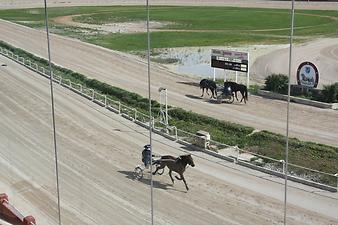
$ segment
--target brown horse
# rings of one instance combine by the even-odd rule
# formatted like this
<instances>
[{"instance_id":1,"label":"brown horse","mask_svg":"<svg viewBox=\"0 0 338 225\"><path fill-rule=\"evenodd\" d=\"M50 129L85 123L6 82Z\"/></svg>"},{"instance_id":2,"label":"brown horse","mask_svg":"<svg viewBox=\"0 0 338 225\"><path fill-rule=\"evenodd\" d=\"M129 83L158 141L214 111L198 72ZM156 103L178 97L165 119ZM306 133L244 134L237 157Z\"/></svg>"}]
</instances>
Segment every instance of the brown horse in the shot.
<instances>
[{"instance_id":1,"label":"brown horse","mask_svg":"<svg viewBox=\"0 0 338 225\"><path fill-rule=\"evenodd\" d=\"M187 166L187 165L191 165L193 168L195 165L193 159L190 153L187 155L182 155L176 158L176 157L169 155L162 156L159 160L154 161L154 165L156 165L156 169L153 173L154 176L156 174L158 170L163 169L167 166L169 170L169 175L173 184L174 184L174 180L172 177L172 170L180 175L180 177L174 176L178 180L183 180L184 184L185 184L186 190L189 190L185 179L183 175L184 172Z\"/></svg>"}]
</instances>

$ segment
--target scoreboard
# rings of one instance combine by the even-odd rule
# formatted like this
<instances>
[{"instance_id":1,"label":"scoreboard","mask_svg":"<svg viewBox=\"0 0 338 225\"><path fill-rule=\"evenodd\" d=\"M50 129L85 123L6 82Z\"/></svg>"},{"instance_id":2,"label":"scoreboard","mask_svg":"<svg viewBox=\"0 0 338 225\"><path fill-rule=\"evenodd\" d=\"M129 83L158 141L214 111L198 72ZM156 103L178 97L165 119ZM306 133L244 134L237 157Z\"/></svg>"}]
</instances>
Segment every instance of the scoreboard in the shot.
<instances>
[{"instance_id":1,"label":"scoreboard","mask_svg":"<svg viewBox=\"0 0 338 225\"><path fill-rule=\"evenodd\" d=\"M211 67L224 69L237 71L244 72L248 72L248 53L243 52L239 52L223 50L212 49L211 54Z\"/></svg>"}]
</instances>

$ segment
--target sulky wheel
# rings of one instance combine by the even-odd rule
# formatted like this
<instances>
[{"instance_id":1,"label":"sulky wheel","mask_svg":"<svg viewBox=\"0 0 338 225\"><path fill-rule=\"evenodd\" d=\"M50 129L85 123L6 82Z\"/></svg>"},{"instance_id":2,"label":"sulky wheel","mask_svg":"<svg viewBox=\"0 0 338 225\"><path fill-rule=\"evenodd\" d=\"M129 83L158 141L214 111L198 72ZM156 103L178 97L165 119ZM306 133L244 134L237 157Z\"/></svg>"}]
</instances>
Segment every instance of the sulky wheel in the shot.
<instances>
[{"instance_id":1,"label":"sulky wheel","mask_svg":"<svg viewBox=\"0 0 338 225\"><path fill-rule=\"evenodd\" d=\"M234 96L233 95L229 95L224 98L224 99L226 103L230 104L234 102Z\"/></svg>"},{"instance_id":2,"label":"sulky wheel","mask_svg":"<svg viewBox=\"0 0 338 225\"><path fill-rule=\"evenodd\" d=\"M134 179L141 179L143 176L143 170L140 166L136 166L138 167L135 167L134 172Z\"/></svg>"}]
</instances>

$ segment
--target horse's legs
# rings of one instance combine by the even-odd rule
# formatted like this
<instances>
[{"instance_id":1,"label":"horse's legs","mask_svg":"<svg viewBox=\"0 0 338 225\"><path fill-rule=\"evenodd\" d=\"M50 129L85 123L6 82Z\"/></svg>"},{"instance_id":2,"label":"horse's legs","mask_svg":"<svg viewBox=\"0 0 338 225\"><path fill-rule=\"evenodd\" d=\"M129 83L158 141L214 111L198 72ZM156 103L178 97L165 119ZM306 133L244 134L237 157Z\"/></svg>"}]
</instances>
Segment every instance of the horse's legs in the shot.
<instances>
[{"instance_id":1,"label":"horse's legs","mask_svg":"<svg viewBox=\"0 0 338 225\"><path fill-rule=\"evenodd\" d=\"M184 183L187 191L190 189L188 187L186 181L183 175L183 174L180 173L180 178L179 178L176 176L175 175L176 179L181 180L183 180Z\"/></svg>"},{"instance_id":2,"label":"horse's legs","mask_svg":"<svg viewBox=\"0 0 338 225\"><path fill-rule=\"evenodd\" d=\"M204 88L201 88L202 92L201 97L203 97L204 93Z\"/></svg>"},{"instance_id":3,"label":"horse's legs","mask_svg":"<svg viewBox=\"0 0 338 225\"><path fill-rule=\"evenodd\" d=\"M210 89L212 94L210 98L216 98L217 95L216 90L217 89Z\"/></svg>"},{"instance_id":4,"label":"horse's legs","mask_svg":"<svg viewBox=\"0 0 338 225\"><path fill-rule=\"evenodd\" d=\"M169 175L173 184L174 184L174 179L172 177L172 170L169 170Z\"/></svg>"},{"instance_id":5,"label":"horse's legs","mask_svg":"<svg viewBox=\"0 0 338 225\"><path fill-rule=\"evenodd\" d=\"M245 91L240 91L240 92L242 96L242 98L240 102L242 102L244 100L245 105L246 103L246 98L245 100L246 94L245 96Z\"/></svg>"},{"instance_id":6,"label":"horse's legs","mask_svg":"<svg viewBox=\"0 0 338 225\"><path fill-rule=\"evenodd\" d=\"M237 91L233 92L235 93L235 97L237 101L239 101L237 95Z\"/></svg>"},{"instance_id":7,"label":"horse's legs","mask_svg":"<svg viewBox=\"0 0 338 225\"><path fill-rule=\"evenodd\" d=\"M210 95L208 91L209 89L210 88L206 88L206 91L207 95Z\"/></svg>"},{"instance_id":8,"label":"horse's legs","mask_svg":"<svg viewBox=\"0 0 338 225\"><path fill-rule=\"evenodd\" d=\"M242 97L240 101L241 103L243 101L244 97L242 90L241 92L240 90L240 92L242 96Z\"/></svg>"},{"instance_id":9,"label":"horse's legs","mask_svg":"<svg viewBox=\"0 0 338 225\"><path fill-rule=\"evenodd\" d=\"M153 175L155 175L159 169L164 169L165 165L160 164L160 165L156 167L156 169L153 173Z\"/></svg>"}]
</instances>

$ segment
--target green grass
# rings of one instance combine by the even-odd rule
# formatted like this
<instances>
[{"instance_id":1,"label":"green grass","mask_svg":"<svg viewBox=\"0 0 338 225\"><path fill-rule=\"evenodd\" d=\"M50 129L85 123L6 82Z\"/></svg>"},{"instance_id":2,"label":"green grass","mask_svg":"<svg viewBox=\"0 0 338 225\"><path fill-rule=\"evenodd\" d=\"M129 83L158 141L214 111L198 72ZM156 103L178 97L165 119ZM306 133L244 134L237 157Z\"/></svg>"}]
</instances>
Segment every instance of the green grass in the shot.
<instances>
[{"instance_id":1,"label":"green grass","mask_svg":"<svg viewBox=\"0 0 338 225\"><path fill-rule=\"evenodd\" d=\"M246 43L256 44L260 43L262 44L285 43L289 40L283 37L271 39L271 37L263 36L258 36L244 33L241 35L231 33L219 32L218 33L212 32L205 32L201 33L191 32L156 32L151 34L151 44L152 48L163 48L195 46L230 45L230 43L233 45L248 44ZM136 34L120 34L102 35L87 37L88 42L108 48L122 51L145 50L147 46L147 40L146 42L147 34L145 33L138 33Z\"/></svg>"},{"instance_id":2,"label":"green grass","mask_svg":"<svg viewBox=\"0 0 338 225\"><path fill-rule=\"evenodd\" d=\"M150 19L153 21L160 21L169 22L162 32L151 32L151 44L152 48L161 48L191 46L204 46L252 44L262 44L285 43L288 41L290 18L290 11L282 9L265 9L245 8L223 7L192 7L154 6L150 8ZM146 33L128 34L110 34L106 35L93 33L84 35L80 35L81 29L70 29L66 27L54 24L52 21L55 17L70 15L82 15L74 18L76 21L94 24L100 24L116 22L137 21L146 20L146 11L145 7L139 6L114 6L106 7L82 7L50 8L48 12L51 25L54 26L53 32L76 38L109 48L124 51L137 51L146 49ZM330 17L338 17L338 11L300 10L296 10L295 23L295 38L303 38L308 39L319 36L336 36L338 33L338 21ZM0 18L37 28L43 28L44 22L44 11L41 9L13 9L9 10L0 10ZM171 33L167 30L173 30Z\"/></svg>"}]
</instances>

